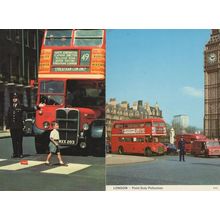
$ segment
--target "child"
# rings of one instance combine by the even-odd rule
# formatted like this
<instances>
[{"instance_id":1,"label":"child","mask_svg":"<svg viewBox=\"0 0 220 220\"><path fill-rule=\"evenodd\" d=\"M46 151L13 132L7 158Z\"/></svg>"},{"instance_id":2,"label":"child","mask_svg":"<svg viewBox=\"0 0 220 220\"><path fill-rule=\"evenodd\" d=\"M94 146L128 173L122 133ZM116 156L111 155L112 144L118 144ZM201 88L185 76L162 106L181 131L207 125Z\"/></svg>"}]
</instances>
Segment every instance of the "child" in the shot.
<instances>
[{"instance_id":1,"label":"child","mask_svg":"<svg viewBox=\"0 0 220 220\"><path fill-rule=\"evenodd\" d=\"M62 165L67 166L63 161L61 157L59 146L59 133L57 129L59 128L59 126L58 122L54 121L53 123L52 121L52 125L53 129L50 134L50 138L49 151L50 151L48 155L45 163L46 165L50 165L50 162L49 161L52 156L52 153L57 154L58 160L59 160L59 164Z\"/></svg>"}]
</instances>

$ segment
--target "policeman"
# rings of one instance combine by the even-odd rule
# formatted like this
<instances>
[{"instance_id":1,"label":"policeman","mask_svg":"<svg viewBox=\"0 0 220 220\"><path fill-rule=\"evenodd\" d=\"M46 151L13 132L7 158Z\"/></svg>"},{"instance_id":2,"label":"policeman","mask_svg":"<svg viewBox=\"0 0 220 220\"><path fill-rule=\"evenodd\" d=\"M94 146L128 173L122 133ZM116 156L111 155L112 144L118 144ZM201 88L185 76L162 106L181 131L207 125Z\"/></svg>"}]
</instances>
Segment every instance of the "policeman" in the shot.
<instances>
[{"instance_id":1,"label":"policeman","mask_svg":"<svg viewBox=\"0 0 220 220\"><path fill-rule=\"evenodd\" d=\"M24 112L30 111L30 112L38 110L39 108L43 106L36 106L32 108L21 105L18 99L18 97L17 93L13 93L12 101L12 105L9 107L8 112L6 123L6 128L9 128L12 140L13 148L13 153L12 158L18 157L23 158L22 140L23 138L23 112L26 111Z\"/></svg>"},{"instance_id":2,"label":"policeman","mask_svg":"<svg viewBox=\"0 0 220 220\"><path fill-rule=\"evenodd\" d=\"M183 161L185 161L184 154L185 156L185 143L186 143L184 139L183 140L183 136L182 136L179 141L178 143L179 155L179 160L180 162L183 158Z\"/></svg>"}]
</instances>

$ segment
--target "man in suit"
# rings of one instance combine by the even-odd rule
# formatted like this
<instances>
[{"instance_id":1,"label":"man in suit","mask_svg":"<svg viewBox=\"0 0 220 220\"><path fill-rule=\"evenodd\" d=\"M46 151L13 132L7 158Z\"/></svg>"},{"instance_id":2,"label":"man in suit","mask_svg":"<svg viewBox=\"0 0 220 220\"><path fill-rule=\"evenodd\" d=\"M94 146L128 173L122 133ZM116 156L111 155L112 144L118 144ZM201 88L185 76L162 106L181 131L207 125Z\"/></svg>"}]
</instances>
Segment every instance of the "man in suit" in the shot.
<instances>
[{"instance_id":1,"label":"man in suit","mask_svg":"<svg viewBox=\"0 0 220 220\"><path fill-rule=\"evenodd\" d=\"M6 123L6 128L10 129L11 139L12 137L13 153L12 158L17 158L15 157L23 158L22 139L23 141L23 112L30 112L35 111L41 108L42 106L42 104L38 105L40 106L31 107L27 107L21 104L20 104L17 93L14 93L12 97L12 103L8 110L8 113Z\"/></svg>"}]
</instances>

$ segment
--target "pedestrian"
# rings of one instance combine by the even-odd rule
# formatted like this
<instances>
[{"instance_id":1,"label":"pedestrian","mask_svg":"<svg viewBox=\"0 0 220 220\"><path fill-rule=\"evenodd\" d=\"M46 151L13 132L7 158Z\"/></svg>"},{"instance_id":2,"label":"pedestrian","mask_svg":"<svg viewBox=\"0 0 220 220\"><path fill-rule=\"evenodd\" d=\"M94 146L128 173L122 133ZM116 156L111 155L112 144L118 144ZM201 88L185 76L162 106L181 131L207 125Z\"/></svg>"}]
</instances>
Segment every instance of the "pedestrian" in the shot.
<instances>
[{"instance_id":1,"label":"pedestrian","mask_svg":"<svg viewBox=\"0 0 220 220\"><path fill-rule=\"evenodd\" d=\"M179 141L178 143L179 155L179 160L180 162L183 158L183 161L185 161L185 143L186 143L183 137L184 136L182 136Z\"/></svg>"},{"instance_id":2,"label":"pedestrian","mask_svg":"<svg viewBox=\"0 0 220 220\"><path fill-rule=\"evenodd\" d=\"M52 154L57 154L57 155L59 162L60 165L66 166L68 165L64 163L62 159L59 147L59 142L60 136L59 138L59 133L58 128L59 130L59 125L57 121L53 121L52 124L53 129L50 134L50 140L49 149L49 153L46 160L45 164L48 165L50 165L50 160L52 156Z\"/></svg>"},{"instance_id":3,"label":"pedestrian","mask_svg":"<svg viewBox=\"0 0 220 220\"><path fill-rule=\"evenodd\" d=\"M15 157L23 158L23 150L22 146L23 134L23 112L31 112L41 109L39 108L43 106L41 103L39 106L31 107L27 107L21 104L20 104L19 100L18 95L17 93L13 93L11 105L9 106L8 111L6 122L6 128L9 129L10 129L11 139L12 137L13 153L12 158L17 158Z\"/></svg>"}]
</instances>

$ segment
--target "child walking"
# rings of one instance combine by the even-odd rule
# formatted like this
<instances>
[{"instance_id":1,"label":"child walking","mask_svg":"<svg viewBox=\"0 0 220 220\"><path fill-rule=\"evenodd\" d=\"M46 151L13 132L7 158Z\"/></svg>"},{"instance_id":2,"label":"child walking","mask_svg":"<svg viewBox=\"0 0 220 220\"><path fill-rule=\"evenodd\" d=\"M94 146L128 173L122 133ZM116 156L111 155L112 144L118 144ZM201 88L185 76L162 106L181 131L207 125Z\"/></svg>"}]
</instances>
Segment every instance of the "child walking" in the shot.
<instances>
[{"instance_id":1,"label":"child walking","mask_svg":"<svg viewBox=\"0 0 220 220\"><path fill-rule=\"evenodd\" d=\"M61 156L59 146L59 139L60 139L59 135L59 131L57 130L59 127L59 125L57 121L54 121L53 123L52 121L52 125L53 129L50 134L50 138L49 151L50 151L48 155L45 163L46 165L50 165L50 160L52 156L52 154L57 154L57 155L59 162L60 165L66 166L68 165L64 163Z\"/></svg>"}]
</instances>

